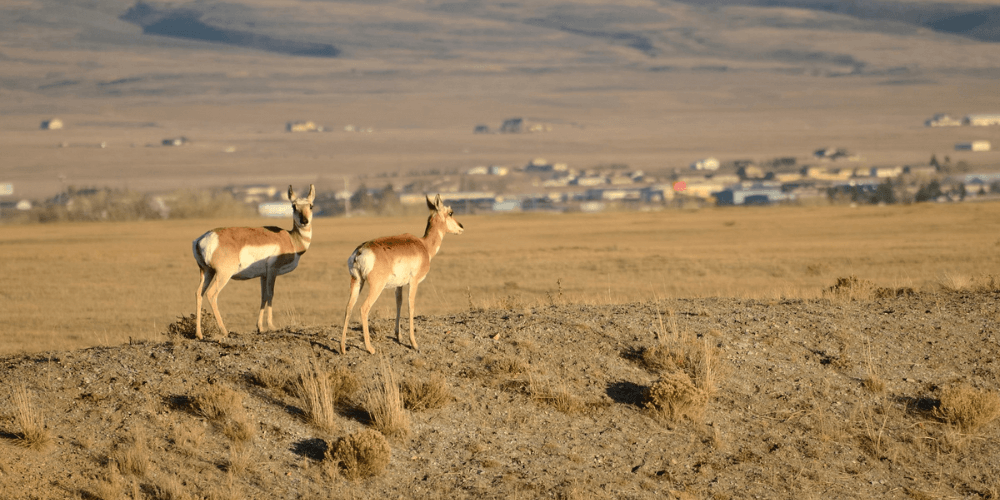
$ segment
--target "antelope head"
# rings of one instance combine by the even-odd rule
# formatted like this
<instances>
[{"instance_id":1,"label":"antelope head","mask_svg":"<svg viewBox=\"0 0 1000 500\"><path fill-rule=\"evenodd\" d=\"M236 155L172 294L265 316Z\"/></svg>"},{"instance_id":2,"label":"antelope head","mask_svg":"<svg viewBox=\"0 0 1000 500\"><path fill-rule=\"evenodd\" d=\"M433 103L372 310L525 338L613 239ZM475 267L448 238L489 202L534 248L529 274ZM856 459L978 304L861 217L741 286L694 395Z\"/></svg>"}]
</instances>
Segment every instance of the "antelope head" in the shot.
<instances>
[{"instance_id":1,"label":"antelope head","mask_svg":"<svg viewBox=\"0 0 1000 500\"><path fill-rule=\"evenodd\" d=\"M448 233L455 234L461 234L465 231L463 225L453 218L454 213L451 207L444 205L439 193L432 202L428 195L426 199L428 207L432 212L429 222L430 226L436 221L444 225Z\"/></svg>"},{"instance_id":2,"label":"antelope head","mask_svg":"<svg viewBox=\"0 0 1000 500\"><path fill-rule=\"evenodd\" d=\"M314 185L310 185L310 190L308 196L304 198L300 198L295 194L292 186L290 184L288 192L288 198L293 207L293 222L296 228L306 228L311 224L312 217L313 202L315 198L315 190Z\"/></svg>"}]
</instances>

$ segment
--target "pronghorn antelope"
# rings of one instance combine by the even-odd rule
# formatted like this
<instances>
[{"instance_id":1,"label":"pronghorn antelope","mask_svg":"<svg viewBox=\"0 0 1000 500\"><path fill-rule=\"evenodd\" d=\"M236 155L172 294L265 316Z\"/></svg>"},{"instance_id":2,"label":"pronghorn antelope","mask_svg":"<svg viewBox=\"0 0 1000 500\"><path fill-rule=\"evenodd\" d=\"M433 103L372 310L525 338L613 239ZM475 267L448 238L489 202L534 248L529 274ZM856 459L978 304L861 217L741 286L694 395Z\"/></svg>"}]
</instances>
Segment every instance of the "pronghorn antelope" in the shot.
<instances>
[{"instance_id":1,"label":"pronghorn antelope","mask_svg":"<svg viewBox=\"0 0 1000 500\"><path fill-rule=\"evenodd\" d=\"M197 292L196 337L202 339L201 317L203 295L207 298L223 337L229 335L217 306L218 295L230 279L244 280L261 278L261 303L257 327L260 332L264 331L265 310L268 329L273 329L272 304L276 276L292 272L297 266L301 255L308 250L312 237L312 211L315 194L314 186L310 185L309 195L303 199L297 196L289 185L288 197L292 204L294 228L290 231L276 227L233 227L212 229L193 241L193 252L200 269L200 281Z\"/></svg>"},{"instance_id":2,"label":"pronghorn antelope","mask_svg":"<svg viewBox=\"0 0 1000 500\"><path fill-rule=\"evenodd\" d=\"M378 238L361 244L348 258L348 266L351 277L351 289L349 301L347 305L341 341L341 354L346 353L346 337L351 314L362 287L368 283L368 295L361 305L362 328L366 350L371 353L375 352L370 342L368 318L370 309L385 288L395 287L397 311L395 330L398 342L402 343L400 328L400 318L403 285L409 285L408 302L410 342L414 350L418 349L414 334L414 305L418 286L429 272L431 259L437 254L445 233L461 234L464 230L463 225L454 219L452 209L442 203L441 198L438 194L433 202L428 196L426 202L431 211L423 238L408 234Z\"/></svg>"}]
</instances>

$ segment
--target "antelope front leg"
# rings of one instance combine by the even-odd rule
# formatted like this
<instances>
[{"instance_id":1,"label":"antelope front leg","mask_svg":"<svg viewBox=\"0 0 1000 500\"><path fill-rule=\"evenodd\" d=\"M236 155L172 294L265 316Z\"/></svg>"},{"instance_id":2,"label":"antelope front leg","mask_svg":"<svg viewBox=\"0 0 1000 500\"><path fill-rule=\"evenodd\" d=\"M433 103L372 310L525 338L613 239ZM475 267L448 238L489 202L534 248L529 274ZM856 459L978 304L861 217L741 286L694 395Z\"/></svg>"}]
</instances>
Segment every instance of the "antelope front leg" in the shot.
<instances>
[{"instance_id":1,"label":"antelope front leg","mask_svg":"<svg viewBox=\"0 0 1000 500\"><path fill-rule=\"evenodd\" d=\"M396 288L395 293L396 300L397 312L395 323L395 332L397 336L397 341L402 345L403 341L400 330L400 323L402 300L402 295L403 287L401 286Z\"/></svg>"},{"instance_id":2,"label":"antelope front leg","mask_svg":"<svg viewBox=\"0 0 1000 500\"><path fill-rule=\"evenodd\" d=\"M409 298L408 302L409 316L409 323L410 341L414 350L419 350L418 346L415 339L414 328L414 316L415 300L418 284L417 280L410 283L409 290Z\"/></svg>"},{"instance_id":3,"label":"antelope front leg","mask_svg":"<svg viewBox=\"0 0 1000 500\"><path fill-rule=\"evenodd\" d=\"M274 330L272 314L272 307L276 275L269 270L265 275L261 277L261 306L257 326L260 333L264 332L264 320L266 314L267 324L267 330Z\"/></svg>"},{"instance_id":4,"label":"antelope front leg","mask_svg":"<svg viewBox=\"0 0 1000 500\"><path fill-rule=\"evenodd\" d=\"M361 280L352 277L351 282L351 288L349 300L346 309L344 324L341 340L341 348L340 352L342 355L346 353L346 338L350 319L353 308L355 305L363 284ZM331 340L333 338L331 334Z\"/></svg>"}]
</instances>

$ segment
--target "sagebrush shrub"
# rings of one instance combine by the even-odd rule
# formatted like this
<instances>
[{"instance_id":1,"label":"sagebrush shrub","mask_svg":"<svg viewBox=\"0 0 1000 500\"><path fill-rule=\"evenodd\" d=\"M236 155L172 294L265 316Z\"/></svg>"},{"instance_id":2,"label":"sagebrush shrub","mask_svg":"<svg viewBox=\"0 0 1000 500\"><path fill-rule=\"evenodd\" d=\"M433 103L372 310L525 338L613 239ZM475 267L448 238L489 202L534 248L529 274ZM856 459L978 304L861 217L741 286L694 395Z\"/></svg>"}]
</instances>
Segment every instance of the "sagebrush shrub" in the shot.
<instances>
[{"instance_id":1,"label":"sagebrush shrub","mask_svg":"<svg viewBox=\"0 0 1000 500\"><path fill-rule=\"evenodd\" d=\"M340 439L331 449L328 453L332 461L340 466L343 474L348 479L354 481L374 476L383 472L390 462L391 456L391 449L385 437L379 432L372 429L363 429L355 433Z\"/></svg>"},{"instance_id":2,"label":"sagebrush shrub","mask_svg":"<svg viewBox=\"0 0 1000 500\"><path fill-rule=\"evenodd\" d=\"M973 432L1000 417L1000 396L991 391L981 391L966 385L960 385L944 389L940 398L941 403L937 411L940 417L947 422L958 427L965 432Z\"/></svg>"},{"instance_id":3,"label":"sagebrush shrub","mask_svg":"<svg viewBox=\"0 0 1000 500\"><path fill-rule=\"evenodd\" d=\"M701 420L708 402L708 397L704 390L697 388L687 374L681 371L663 373L660 379L655 382L645 391L645 406L659 415L674 421L678 421L685 416L694 421Z\"/></svg>"}]
</instances>

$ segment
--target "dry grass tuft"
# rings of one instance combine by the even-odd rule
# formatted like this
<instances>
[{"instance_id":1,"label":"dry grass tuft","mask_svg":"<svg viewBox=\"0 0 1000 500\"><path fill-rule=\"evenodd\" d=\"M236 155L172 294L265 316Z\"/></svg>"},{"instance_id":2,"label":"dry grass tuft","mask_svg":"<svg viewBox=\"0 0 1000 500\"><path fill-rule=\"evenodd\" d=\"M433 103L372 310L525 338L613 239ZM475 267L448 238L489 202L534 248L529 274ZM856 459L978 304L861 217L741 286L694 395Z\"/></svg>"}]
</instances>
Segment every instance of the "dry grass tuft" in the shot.
<instances>
[{"instance_id":1,"label":"dry grass tuft","mask_svg":"<svg viewBox=\"0 0 1000 500\"><path fill-rule=\"evenodd\" d=\"M644 399L646 407L652 410L657 416L666 418L673 421L678 421L685 416L696 423L702 419L708 402L708 396L705 391L695 386L688 375L681 371L663 373L660 379L645 391Z\"/></svg>"},{"instance_id":2,"label":"dry grass tuft","mask_svg":"<svg viewBox=\"0 0 1000 500\"><path fill-rule=\"evenodd\" d=\"M364 392L364 406L371 419L372 425L385 436L394 437L402 437L408 435L410 428L410 423L408 415L404 409L396 377L387 359L383 355L380 359L380 368L374 379L373 384L367 387Z\"/></svg>"},{"instance_id":3,"label":"dry grass tuft","mask_svg":"<svg viewBox=\"0 0 1000 500\"><path fill-rule=\"evenodd\" d=\"M147 444L147 436L144 429L140 427L134 427L132 431L128 437L118 444L116 449L108 459L116 464L121 473L127 473L139 477L144 477L148 472L151 466L150 453Z\"/></svg>"},{"instance_id":4,"label":"dry grass tuft","mask_svg":"<svg viewBox=\"0 0 1000 500\"><path fill-rule=\"evenodd\" d=\"M555 408L556 410L568 415L579 414L585 407L583 400L573 394L562 384L556 387L548 387L533 395L536 399L543 400Z\"/></svg>"},{"instance_id":5,"label":"dry grass tuft","mask_svg":"<svg viewBox=\"0 0 1000 500\"><path fill-rule=\"evenodd\" d=\"M443 376L434 372L426 381L419 381L404 380L400 388L404 407L412 411L417 411L442 408L454 399Z\"/></svg>"},{"instance_id":6,"label":"dry grass tuft","mask_svg":"<svg viewBox=\"0 0 1000 500\"><path fill-rule=\"evenodd\" d=\"M102 479L98 481L92 493L93 496L101 500L117 500L126 498L125 493L125 481L120 472L117 464L113 462L108 462L107 470Z\"/></svg>"},{"instance_id":7,"label":"dry grass tuft","mask_svg":"<svg viewBox=\"0 0 1000 500\"><path fill-rule=\"evenodd\" d=\"M871 340L866 337L865 342L865 363L866 373L863 379L863 385L873 393L881 393L885 391L886 383L880 374L880 370L874 360L872 353Z\"/></svg>"},{"instance_id":8,"label":"dry grass tuft","mask_svg":"<svg viewBox=\"0 0 1000 500\"><path fill-rule=\"evenodd\" d=\"M253 440L256 434L255 427L249 413L248 414L242 406L232 414L221 426L222 433L233 442L238 443L245 443Z\"/></svg>"},{"instance_id":9,"label":"dry grass tuft","mask_svg":"<svg viewBox=\"0 0 1000 500\"><path fill-rule=\"evenodd\" d=\"M337 401L330 383L330 377L316 366L314 361L310 361L308 365L302 365L299 369L299 379L297 392L303 404L306 420L317 428L326 432L334 432L337 428L335 405Z\"/></svg>"},{"instance_id":10,"label":"dry grass tuft","mask_svg":"<svg viewBox=\"0 0 1000 500\"><path fill-rule=\"evenodd\" d=\"M11 399L14 410L14 418L15 424L20 430L17 443L27 448L35 450L42 450L46 448L53 442L46 428L43 416L35 408L31 401L31 394L23 384L17 384L11 390Z\"/></svg>"},{"instance_id":11,"label":"dry grass tuft","mask_svg":"<svg viewBox=\"0 0 1000 500\"><path fill-rule=\"evenodd\" d=\"M180 316L175 322L168 325L166 333L168 339L173 340L177 338L185 338L192 339L196 338L196 329L197 321L196 314L193 313L187 316ZM203 310L201 319L203 336L207 338L211 338L218 337L220 333L216 322L212 313Z\"/></svg>"},{"instance_id":12,"label":"dry grass tuft","mask_svg":"<svg viewBox=\"0 0 1000 500\"><path fill-rule=\"evenodd\" d=\"M252 463L252 456L250 448L242 444L235 444L229 446L229 456L224 465L225 470L235 475L241 475L246 472Z\"/></svg>"},{"instance_id":13,"label":"dry grass tuft","mask_svg":"<svg viewBox=\"0 0 1000 500\"><path fill-rule=\"evenodd\" d=\"M941 404L936 411L938 416L943 420L967 433L974 432L1000 417L1000 396L991 391L980 391L967 385L959 385L944 390L940 398Z\"/></svg>"},{"instance_id":14,"label":"dry grass tuft","mask_svg":"<svg viewBox=\"0 0 1000 500\"><path fill-rule=\"evenodd\" d=\"M364 429L339 440L328 453L332 462L339 465L345 477L351 481L355 481L375 476L383 472L390 462L391 456L391 449L385 437L380 432L370 429Z\"/></svg>"},{"instance_id":15,"label":"dry grass tuft","mask_svg":"<svg viewBox=\"0 0 1000 500\"><path fill-rule=\"evenodd\" d=\"M823 291L825 295L829 295L835 298L849 301L866 300L872 300L875 295L876 286L869 280L860 279L854 275L838 278L836 284Z\"/></svg>"},{"instance_id":16,"label":"dry grass tuft","mask_svg":"<svg viewBox=\"0 0 1000 500\"><path fill-rule=\"evenodd\" d=\"M207 419L213 421L220 421L232 416L243 412L243 394L221 385L211 385L193 397L191 401L191 407L194 412Z\"/></svg>"},{"instance_id":17,"label":"dry grass tuft","mask_svg":"<svg viewBox=\"0 0 1000 500\"><path fill-rule=\"evenodd\" d=\"M265 366L252 370L248 377L249 382L264 388L283 391L289 394L294 394L297 383L297 375L285 365L277 366Z\"/></svg>"},{"instance_id":18,"label":"dry grass tuft","mask_svg":"<svg viewBox=\"0 0 1000 500\"><path fill-rule=\"evenodd\" d=\"M492 374L502 374L517 375L523 373L527 370L523 363L516 358L506 357L487 356L483 361L485 367L488 372Z\"/></svg>"},{"instance_id":19,"label":"dry grass tuft","mask_svg":"<svg viewBox=\"0 0 1000 500\"><path fill-rule=\"evenodd\" d=\"M328 382L335 402L340 403L347 399L360 389L360 384L353 372L347 368L342 366L338 366L328 373Z\"/></svg>"}]
</instances>

